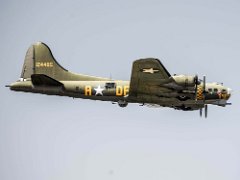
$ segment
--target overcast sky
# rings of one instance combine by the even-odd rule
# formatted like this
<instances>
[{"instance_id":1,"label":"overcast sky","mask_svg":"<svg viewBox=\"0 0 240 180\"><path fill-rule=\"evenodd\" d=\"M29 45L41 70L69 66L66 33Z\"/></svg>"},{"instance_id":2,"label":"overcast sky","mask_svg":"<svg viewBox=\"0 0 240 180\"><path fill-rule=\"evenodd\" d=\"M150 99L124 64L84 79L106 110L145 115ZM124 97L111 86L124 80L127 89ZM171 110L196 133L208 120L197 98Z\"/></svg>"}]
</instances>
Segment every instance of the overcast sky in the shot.
<instances>
[{"instance_id":1,"label":"overcast sky","mask_svg":"<svg viewBox=\"0 0 240 180\"><path fill-rule=\"evenodd\" d=\"M0 2L0 50L1 54L0 89L0 180L80 180L112 179L121 180L125 179L150 180L162 179L167 180L240 180L240 114L239 110L240 26L240 2L236 0L204 0L200 1L188 0L169 0L165 1L141 0L124 0L115 2L110 0L63 1L43 0L39 1L31 0L9 0ZM153 109L136 105L130 105L126 108L121 108L108 102L101 102L63 97L13 92L3 86L19 79L25 54L29 46L36 41L45 42L51 49L55 57L62 66L74 72L126 80L130 79L132 62L137 59L147 57L154 57L159 58L171 74L207 75L207 81L223 82L234 90L231 100L233 105L225 108L209 106L209 119L199 118L199 111L191 112L176 111L168 108Z\"/></svg>"}]
</instances>

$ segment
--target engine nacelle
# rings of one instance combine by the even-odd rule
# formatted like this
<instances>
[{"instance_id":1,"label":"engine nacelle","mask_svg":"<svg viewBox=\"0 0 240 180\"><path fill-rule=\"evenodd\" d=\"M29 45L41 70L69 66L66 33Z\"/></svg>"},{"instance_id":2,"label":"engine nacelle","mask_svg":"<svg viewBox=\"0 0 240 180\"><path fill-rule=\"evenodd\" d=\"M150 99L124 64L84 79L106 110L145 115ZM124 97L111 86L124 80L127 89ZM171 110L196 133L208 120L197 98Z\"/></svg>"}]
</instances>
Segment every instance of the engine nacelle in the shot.
<instances>
[{"instance_id":1,"label":"engine nacelle","mask_svg":"<svg viewBox=\"0 0 240 180\"><path fill-rule=\"evenodd\" d=\"M196 85L197 77L198 76L194 76L180 75L174 75L176 76L172 76L176 83L181 86L184 87L194 87Z\"/></svg>"},{"instance_id":2,"label":"engine nacelle","mask_svg":"<svg viewBox=\"0 0 240 180\"><path fill-rule=\"evenodd\" d=\"M128 104L128 102L123 100L119 100L118 103L119 106L122 107L126 107Z\"/></svg>"}]
</instances>

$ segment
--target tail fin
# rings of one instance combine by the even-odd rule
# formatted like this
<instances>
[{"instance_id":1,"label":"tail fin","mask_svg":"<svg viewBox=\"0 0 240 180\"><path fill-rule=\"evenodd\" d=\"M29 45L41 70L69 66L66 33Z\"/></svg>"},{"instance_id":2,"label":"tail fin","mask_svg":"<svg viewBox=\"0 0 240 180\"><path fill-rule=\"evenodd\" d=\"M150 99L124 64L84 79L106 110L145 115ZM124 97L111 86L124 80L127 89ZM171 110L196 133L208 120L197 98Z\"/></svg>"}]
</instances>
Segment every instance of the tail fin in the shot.
<instances>
[{"instance_id":1,"label":"tail fin","mask_svg":"<svg viewBox=\"0 0 240 180\"><path fill-rule=\"evenodd\" d=\"M78 74L72 73L65 69L57 62L53 56L51 51L47 45L41 42L34 43L36 44L31 45L26 54L21 75L21 78L26 79L31 78L32 73L33 74L43 74L48 76L59 81L64 81L70 80L75 81L73 80L79 81L77 80L87 81L106 80L105 78L101 78L97 77Z\"/></svg>"}]
</instances>

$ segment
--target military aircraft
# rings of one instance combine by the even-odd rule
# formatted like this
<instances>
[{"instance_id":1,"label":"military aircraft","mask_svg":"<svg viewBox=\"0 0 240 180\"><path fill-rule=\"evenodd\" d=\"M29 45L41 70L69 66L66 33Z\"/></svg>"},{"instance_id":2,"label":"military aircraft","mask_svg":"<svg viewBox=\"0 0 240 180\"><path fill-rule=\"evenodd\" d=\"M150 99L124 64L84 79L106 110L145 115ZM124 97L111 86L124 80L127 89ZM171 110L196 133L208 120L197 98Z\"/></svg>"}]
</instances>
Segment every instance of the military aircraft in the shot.
<instances>
[{"instance_id":1,"label":"military aircraft","mask_svg":"<svg viewBox=\"0 0 240 180\"><path fill-rule=\"evenodd\" d=\"M208 104L221 106L224 107L231 104L227 102L231 95L231 89L218 83L206 83L206 76L203 76L203 80L200 80L197 75L193 76L181 75L171 75L163 65L160 60L153 58L140 59L133 62L132 68L131 81L113 80L109 78L105 78L73 73L63 68L54 58L51 51L47 45L41 42L34 43L36 44L31 45L26 54L20 79L10 85L6 85L12 89L10 90L45 94L50 95L67 96L75 98L81 98L94 100L109 101L122 107L126 107L130 103L140 103L138 104L154 107L168 107L183 111L200 110L201 117L204 108L205 117L207 118Z\"/></svg>"}]
</instances>

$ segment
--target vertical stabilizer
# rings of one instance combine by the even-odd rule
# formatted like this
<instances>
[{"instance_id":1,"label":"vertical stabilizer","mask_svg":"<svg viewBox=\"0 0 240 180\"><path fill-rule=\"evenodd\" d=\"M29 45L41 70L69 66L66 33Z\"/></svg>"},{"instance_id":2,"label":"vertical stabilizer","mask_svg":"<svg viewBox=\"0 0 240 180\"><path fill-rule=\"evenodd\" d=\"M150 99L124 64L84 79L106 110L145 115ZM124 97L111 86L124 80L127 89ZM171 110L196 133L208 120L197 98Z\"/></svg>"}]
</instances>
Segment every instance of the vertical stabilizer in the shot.
<instances>
[{"instance_id":1,"label":"vertical stabilizer","mask_svg":"<svg viewBox=\"0 0 240 180\"><path fill-rule=\"evenodd\" d=\"M49 47L45 44L41 42L37 42L39 43L34 44L34 59L33 61L35 66L35 70L34 74L43 74L55 79L60 80L67 80L71 79L71 73L69 72L65 69L57 62L53 56L51 51Z\"/></svg>"},{"instance_id":2,"label":"vertical stabilizer","mask_svg":"<svg viewBox=\"0 0 240 180\"><path fill-rule=\"evenodd\" d=\"M33 74L42 74L59 81L100 81L107 80L109 79L97 77L80 74L77 74L70 72L61 66L55 59L49 47L45 44L41 42L38 42L30 46L26 54L24 63L22 71L21 78L26 79L31 78L32 73Z\"/></svg>"}]
</instances>

